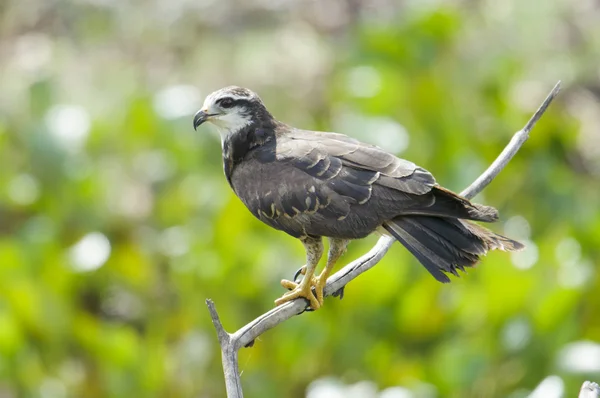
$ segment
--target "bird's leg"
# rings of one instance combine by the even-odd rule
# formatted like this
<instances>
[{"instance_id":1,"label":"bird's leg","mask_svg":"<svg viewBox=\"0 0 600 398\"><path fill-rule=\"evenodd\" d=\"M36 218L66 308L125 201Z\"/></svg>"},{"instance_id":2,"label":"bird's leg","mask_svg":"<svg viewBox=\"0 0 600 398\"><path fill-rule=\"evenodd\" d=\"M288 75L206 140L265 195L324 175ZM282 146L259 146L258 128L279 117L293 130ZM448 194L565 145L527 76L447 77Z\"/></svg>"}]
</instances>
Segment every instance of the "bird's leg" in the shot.
<instances>
[{"instance_id":1,"label":"bird's leg","mask_svg":"<svg viewBox=\"0 0 600 398\"><path fill-rule=\"evenodd\" d=\"M343 255L349 242L348 240L342 239L330 238L329 241L330 245L329 246L328 256L326 265L322 272L316 277L314 284L316 292L316 298L320 305L322 305L324 299L323 294L324 287L331 272L338 259Z\"/></svg>"},{"instance_id":2,"label":"bird's leg","mask_svg":"<svg viewBox=\"0 0 600 398\"><path fill-rule=\"evenodd\" d=\"M305 267L305 273L304 277L300 283L296 283L291 281L285 280L281 281L282 286L291 290L275 301L275 305L280 305L286 302L291 301L297 298L302 297L308 300L312 309L315 310L319 308L321 304L313 293L312 288L315 283L314 272L323 253L323 244L321 238L316 238L308 237L301 240L305 247L307 261Z\"/></svg>"}]
</instances>

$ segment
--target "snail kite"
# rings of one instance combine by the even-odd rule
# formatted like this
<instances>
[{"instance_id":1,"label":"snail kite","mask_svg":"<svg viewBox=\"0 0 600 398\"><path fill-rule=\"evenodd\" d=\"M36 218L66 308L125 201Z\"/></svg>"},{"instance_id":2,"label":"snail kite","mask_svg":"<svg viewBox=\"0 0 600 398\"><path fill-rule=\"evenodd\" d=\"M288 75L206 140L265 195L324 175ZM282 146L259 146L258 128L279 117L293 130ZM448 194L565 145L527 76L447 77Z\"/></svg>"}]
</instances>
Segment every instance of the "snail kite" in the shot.
<instances>
[{"instance_id":1,"label":"snail kite","mask_svg":"<svg viewBox=\"0 0 600 398\"><path fill-rule=\"evenodd\" d=\"M303 268L304 277L299 283L283 280L282 285L291 290L276 301L278 305L300 297L307 299L313 310L323 305L323 288L334 265L350 240L362 238L377 230L390 234L407 248L438 281L449 282L448 273L458 275L457 271L473 265L490 250L516 251L523 248L522 244L497 234L467 220L490 222L497 220L498 214L495 208L474 203L440 186L429 172L409 161L397 157L380 148L337 133L301 130L278 121L271 115L258 95L246 88L230 86L210 94L193 120L194 129L208 121L215 125L220 132L225 176L236 194L256 218L270 226L301 240L306 250L306 264ZM324 252L322 237L329 238L330 245L325 269L315 277L315 269Z\"/></svg>"}]
</instances>

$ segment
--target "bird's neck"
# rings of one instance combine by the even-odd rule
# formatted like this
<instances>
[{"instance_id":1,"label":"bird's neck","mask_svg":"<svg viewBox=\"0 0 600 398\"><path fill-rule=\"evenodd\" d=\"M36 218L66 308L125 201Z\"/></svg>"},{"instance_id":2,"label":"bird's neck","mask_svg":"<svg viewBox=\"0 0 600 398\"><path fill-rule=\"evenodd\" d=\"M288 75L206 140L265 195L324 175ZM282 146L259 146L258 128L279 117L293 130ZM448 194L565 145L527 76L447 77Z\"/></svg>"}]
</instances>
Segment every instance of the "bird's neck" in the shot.
<instances>
[{"instance_id":1,"label":"bird's neck","mask_svg":"<svg viewBox=\"0 0 600 398\"><path fill-rule=\"evenodd\" d=\"M238 164L252 151L269 143L275 143L277 127L280 123L273 119L271 120L251 123L244 127L223 137L222 146L223 162L225 174L230 183L231 175Z\"/></svg>"}]
</instances>

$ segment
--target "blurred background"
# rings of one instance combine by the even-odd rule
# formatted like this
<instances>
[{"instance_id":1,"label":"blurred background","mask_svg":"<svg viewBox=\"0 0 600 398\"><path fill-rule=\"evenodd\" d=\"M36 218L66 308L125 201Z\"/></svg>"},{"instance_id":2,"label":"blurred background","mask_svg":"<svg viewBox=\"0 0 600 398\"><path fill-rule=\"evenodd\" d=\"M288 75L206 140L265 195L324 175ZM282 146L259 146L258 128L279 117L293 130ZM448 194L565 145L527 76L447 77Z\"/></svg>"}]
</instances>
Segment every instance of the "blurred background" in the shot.
<instances>
[{"instance_id":1,"label":"blurred background","mask_svg":"<svg viewBox=\"0 0 600 398\"><path fill-rule=\"evenodd\" d=\"M219 138L210 127L192 130L192 116L208 93L228 84L243 85L256 90L276 117L298 127L341 132L383 147L430 170L444 186L459 192L483 171L527 120L556 82L562 79L564 88L514 160L476 200L499 208L502 219L491 228L527 243L527 251L514 254L491 252L478 268L446 285L439 284L397 243L381 263L348 286L343 301L328 299L323 309L294 318L262 336L252 348L240 351L240 369L246 397L372 398L443 397L527 397L575 397L583 380L600 380L600 210L600 2L592 0L555 0L540 2L477 0L310 0L164 0L142 1L96 0L4 0L0 9L0 398L17 397L221 397L225 396L218 342L203 300L213 298L229 332L273 307L273 300L284 293L278 280L290 277L305 259L301 243L256 221L231 191L223 175ZM353 243L343 259L346 263L369 250L376 238Z\"/></svg>"}]
</instances>

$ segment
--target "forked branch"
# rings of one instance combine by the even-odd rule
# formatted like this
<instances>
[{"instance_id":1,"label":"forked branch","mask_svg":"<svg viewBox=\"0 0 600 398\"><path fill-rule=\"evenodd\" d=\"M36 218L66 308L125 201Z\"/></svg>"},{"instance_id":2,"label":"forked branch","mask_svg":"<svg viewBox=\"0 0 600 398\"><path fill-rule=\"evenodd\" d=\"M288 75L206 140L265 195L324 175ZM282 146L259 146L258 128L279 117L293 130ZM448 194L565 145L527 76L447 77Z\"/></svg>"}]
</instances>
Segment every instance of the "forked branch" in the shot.
<instances>
[{"instance_id":1,"label":"forked branch","mask_svg":"<svg viewBox=\"0 0 600 398\"><path fill-rule=\"evenodd\" d=\"M228 398L241 398L243 395L237 360L239 349L245 346L250 346L258 336L296 315L300 314L306 310L306 300L300 298L276 307L255 319L232 334L227 333L222 326L214 304L210 299L205 300L218 336L221 349L226 388ZM523 129L515 133L511 140L501 153L485 172L478 177L468 188L461 192L462 196L471 199L485 188L504 168L517 152L528 138L531 130L560 90L560 81L559 81ZM328 280L324 292L325 296L329 296L341 290L352 280L378 263L388 251L394 241L392 237L382 236L370 251L358 259L350 263L331 276Z\"/></svg>"}]
</instances>

